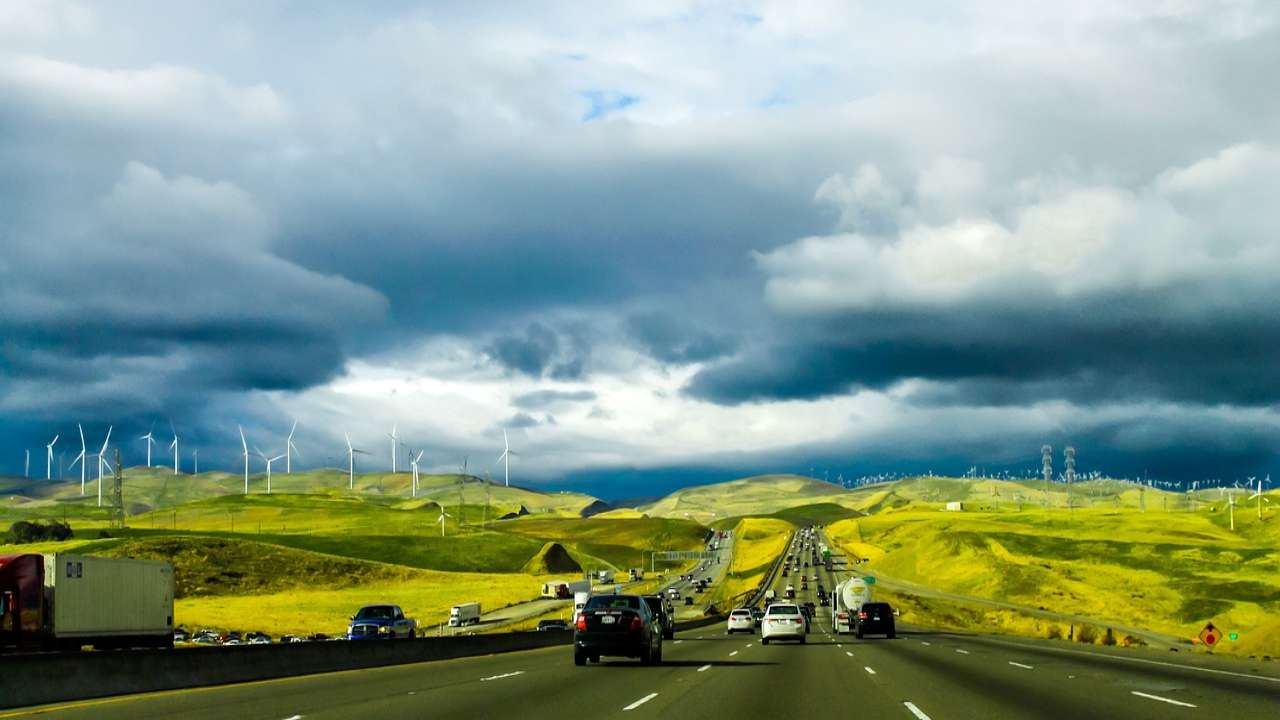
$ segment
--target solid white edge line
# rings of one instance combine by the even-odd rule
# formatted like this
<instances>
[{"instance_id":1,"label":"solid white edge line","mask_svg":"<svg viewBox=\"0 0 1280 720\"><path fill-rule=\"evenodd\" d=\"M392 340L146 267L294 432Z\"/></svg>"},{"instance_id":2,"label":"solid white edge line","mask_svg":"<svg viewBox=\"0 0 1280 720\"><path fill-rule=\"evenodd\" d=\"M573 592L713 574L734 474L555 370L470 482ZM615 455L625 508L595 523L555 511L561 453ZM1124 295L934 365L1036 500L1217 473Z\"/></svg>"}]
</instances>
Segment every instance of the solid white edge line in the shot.
<instances>
[{"instance_id":1,"label":"solid white edge line","mask_svg":"<svg viewBox=\"0 0 1280 720\"><path fill-rule=\"evenodd\" d=\"M927 714L926 714L911 702L904 700L904 704L913 715L920 720L931 720Z\"/></svg>"},{"instance_id":2,"label":"solid white edge line","mask_svg":"<svg viewBox=\"0 0 1280 720\"><path fill-rule=\"evenodd\" d=\"M1056 652L1103 659L1162 666L1191 671L1230 676L1275 683L1280 683L1280 677L1276 677L1264 675L1252 675L1244 673L1185 665L1167 662L1095 652L1090 652L1049 646L1027 645L1005 642L989 638L984 641L1020 649L1035 648Z\"/></svg>"},{"instance_id":3,"label":"solid white edge line","mask_svg":"<svg viewBox=\"0 0 1280 720\"><path fill-rule=\"evenodd\" d=\"M1009 665L1018 667L1030 670L1035 668L1033 666L1025 664L1012 661L1008 661Z\"/></svg>"},{"instance_id":4,"label":"solid white edge line","mask_svg":"<svg viewBox=\"0 0 1280 720\"><path fill-rule=\"evenodd\" d=\"M1159 701L1178 706L1193 708L1197 708L1198 706L1188 703L1150 694L1137 691L1131 691L1132 694L1141 697L1154 700Z\"/></svg>"},{"instance_id":5,"label":"solid white edge line","mask_svg":"<svg viewBox=\"0 0 1280 720\"><path fill-rule=\"evenodd\" d=\"M623 708L623 711L630 711L639 707L656 697L657 697L658 693L654 692L642 698Z\"/></svg>"},{"instance_id":6,"label":"solid white edge line","mask_svg":"<svg viewBox=\"0 0 1280 720\"><path fill-rule=\"evenodd\" d=\"M875 670L868 666L864 666L864 670L868 673L872 675L873 675L877 674Z\"/></svg>"},{"instance_id":7,"label":"solid white edge line","mask_svg":"<svg viewBox=\"0 0 1280 720\"><path fill-rule=\"evenodd\" d=\"M697 669L697 672L703 672L710 669L713 666L710 664L705 664Z\"/></svg>"}]
</instances>

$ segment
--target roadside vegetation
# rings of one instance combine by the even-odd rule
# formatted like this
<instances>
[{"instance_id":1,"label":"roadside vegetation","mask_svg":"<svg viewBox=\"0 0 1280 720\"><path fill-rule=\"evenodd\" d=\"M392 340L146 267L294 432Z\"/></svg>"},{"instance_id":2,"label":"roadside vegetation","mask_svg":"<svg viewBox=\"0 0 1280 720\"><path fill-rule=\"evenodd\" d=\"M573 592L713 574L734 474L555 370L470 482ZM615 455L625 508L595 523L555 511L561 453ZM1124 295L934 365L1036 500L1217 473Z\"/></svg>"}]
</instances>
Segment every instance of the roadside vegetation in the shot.
<instances>
[{"instance_id":1,"label":"roadside vegetation","mask_svg":"<svg viewBox=\"0 0 1280 720\"><path fill-rule=\"evenodd\" d=\"M761 585L775 559L784 552L789 538L795 528L791 523L773 518L746 518L738 522L733 528L733 559L723 582L714 592L712 602L723 612L738 606Z\"/></svg>"}]
</instances>

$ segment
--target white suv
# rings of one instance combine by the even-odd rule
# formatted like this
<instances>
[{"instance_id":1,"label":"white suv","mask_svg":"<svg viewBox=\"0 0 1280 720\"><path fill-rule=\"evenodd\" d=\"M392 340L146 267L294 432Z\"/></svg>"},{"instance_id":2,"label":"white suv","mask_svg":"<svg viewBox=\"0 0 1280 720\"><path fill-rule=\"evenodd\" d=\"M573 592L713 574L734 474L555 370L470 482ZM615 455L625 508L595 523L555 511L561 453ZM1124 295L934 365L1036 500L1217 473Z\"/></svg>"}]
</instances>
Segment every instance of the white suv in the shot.
<instances>
[{"instance_id":1,"label":"white suv","mask_svg":"<svg viewBox=\"0 0 1280 720\"><path fill-rule=\"evenodd\" d=\"M749 634L754 634L755 630L755 621L749 609L742 608L733 610L728 617L727 626L727 634L732 634L736 632L745 632Z\"/></svg>"},{"instance_id":2,"label":"white suv","mask_svg":"<svg viewBox=\"0 0 1280 720\"><path fill-rule=\"evenodd\" d=\"M771 639L786 639L797 640L801 643L806 643L806 620L796 604L774 604L767 607L761 626L761 643L767 645Z\"/></svg>"}]
</instances>

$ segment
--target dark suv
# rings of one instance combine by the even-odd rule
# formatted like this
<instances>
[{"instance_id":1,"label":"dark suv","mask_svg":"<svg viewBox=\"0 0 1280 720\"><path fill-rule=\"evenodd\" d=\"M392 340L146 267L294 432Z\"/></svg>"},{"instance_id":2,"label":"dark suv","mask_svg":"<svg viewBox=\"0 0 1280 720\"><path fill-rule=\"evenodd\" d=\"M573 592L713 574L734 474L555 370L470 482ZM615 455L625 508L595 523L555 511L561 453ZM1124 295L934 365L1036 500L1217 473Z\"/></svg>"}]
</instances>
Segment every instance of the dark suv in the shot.
<instances>
[{"instance_id":1,"label":"dark suv","mask_svg":"<svg viewBox=\"0 0 1280 720\"><path fill-rule=\"evenodd\" d=\"M662 628L662 637L665 639L673 639L674 635L674 611L661 596L653 595L643 597L651 613L658 617ZM692 596L685 598L692 601Z\"/></svg>"},{"instance_id":2,"label":"dark suv","mask_svg":"<svg viewBox=\"0 0 1280 720\"><path fill-rule=\"evenodd\" d=\"M883 633L887 638L892 639L896 637L894 615L891 607L888 603L880 602L872 602L863 604L857 615L856 626L856 638L863 638L866 633L879 634Z\"/></svg>"},{"instance_id":3,"label":"dark suv","mask_svg":"<svg viewBox=\"0 0 1280 720\"><path fill-rule=\"evenodd\" d=\"M645 665L661 663L662 653L662 626L659 618L651 612L647 603L640 595L598 595L590 598L575 620L574 643L574 663L580 667L588 661L599 662L601 656L619 656L637 658Z\"/></svg>"}]
</instances>

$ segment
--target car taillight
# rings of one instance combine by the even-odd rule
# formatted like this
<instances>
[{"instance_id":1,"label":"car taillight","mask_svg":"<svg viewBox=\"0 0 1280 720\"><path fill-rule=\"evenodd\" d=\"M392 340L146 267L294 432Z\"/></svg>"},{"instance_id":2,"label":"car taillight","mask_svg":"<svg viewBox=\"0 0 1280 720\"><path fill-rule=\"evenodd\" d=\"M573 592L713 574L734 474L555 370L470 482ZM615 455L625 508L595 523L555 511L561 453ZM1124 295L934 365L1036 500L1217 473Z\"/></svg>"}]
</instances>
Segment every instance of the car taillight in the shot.
<instances>
[{"instance_id":1,"label":"car taillight","mask_svg":"<svg viewBox=\"0 0 1280 720\"><path fill-rule=\"evenodd\" d=\"M584 613L579 613L576 618L575 627L580 631L586 631L587 627L586 617Z\"/></svg>"},{"instance_id":2,"label":"car taillight","mask_svg":"<svg viewBox=\"0 0 1280 720\"><path fill-rule=\"evenodd\" d=\"M858 615L860 619L865 620L868 616L868 614L864 611L860 611Z\"/></svg>"},{"instance_id":3,"label":"car taillight","mask_svg":"<svg viewBox=\"0 0 1280 720\"><path fill-rule=\"evenodd\" d=\"M847 613L839 613L838 612L837 617L842 620L847 619L848 617Z\"/></svg>"},{"instance_id":4,"label":"car taillight","mask_svg":"<svg viewBox=\"0 0 1280 720\"><path fill-rule=\"evenodd\" d=\"M630 631L638 631L642 629L644 625L642 618L638 616L632 618L630 626Z\"/></svg>"}]
</instances>

